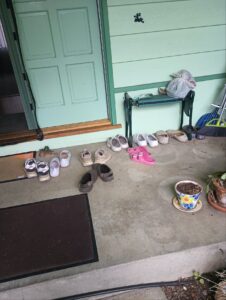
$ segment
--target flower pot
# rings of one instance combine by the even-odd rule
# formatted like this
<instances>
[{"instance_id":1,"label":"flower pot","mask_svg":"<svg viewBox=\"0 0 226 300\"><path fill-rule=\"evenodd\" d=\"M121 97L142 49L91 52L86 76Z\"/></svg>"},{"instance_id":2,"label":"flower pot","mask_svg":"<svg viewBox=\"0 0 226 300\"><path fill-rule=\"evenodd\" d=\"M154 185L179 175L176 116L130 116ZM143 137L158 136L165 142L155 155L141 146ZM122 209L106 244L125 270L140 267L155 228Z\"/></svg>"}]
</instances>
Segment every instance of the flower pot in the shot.
<instances>
[{"instance_id":1,"label":"flower pot","mask_svg":"<svg viewBox=\"0 0 226 300\"><path fill-rule=\"evenodd\" d=\"M223 184L222 186L222 182L221 180L217 178L218 179L213 179L212 181L214 188L216 197L219 204L220 205L224 207L226 207L226 188Z\"/></svg>"},{"instance_id":2,"label":"flower pot","mask_svg":"<svg viewBox=\"0 0 226 300\"><path fill-rule=\"evenodd\" d=\"M181 207L188 210L190 209L194 209L196 206L202 191L202 189L201 185L194 181L186 180L176 182L175 189L179 203Z\"/></svg>"}]
</instances>

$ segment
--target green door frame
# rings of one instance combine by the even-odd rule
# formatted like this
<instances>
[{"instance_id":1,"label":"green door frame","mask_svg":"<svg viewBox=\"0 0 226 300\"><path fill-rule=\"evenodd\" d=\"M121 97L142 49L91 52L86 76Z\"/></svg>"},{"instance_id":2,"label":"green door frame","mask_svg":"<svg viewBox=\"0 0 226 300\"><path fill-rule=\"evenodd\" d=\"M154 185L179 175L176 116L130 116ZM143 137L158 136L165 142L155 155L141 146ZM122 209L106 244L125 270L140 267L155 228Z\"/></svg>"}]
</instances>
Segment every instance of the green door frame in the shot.
<instances>
[{"instance_id":1,"label":"green door frame","mask_svg":"<svg viewBox=\"0 0 226 300\"><path fill-rule=\"evenodd\" d=\"M12 0L0 0L0 16L5 33L9 51L18 87L20 93L25 114L29 129L35 129L39 128L36 118L35 109L35 101L34 103L32 92L30 88L29 83L20 50L19 39L18 41L17 31L14 24L15 20L13 20L12 11L10 9L10 4L12 7ZM116 118L115 97L113 75L112 60L110 40L108 13L107 0L96 0L97 5L100 28L101 43L103 58L104 71L106 92L108 111L109 118L114 126L117 122Z\"/></svg>"},{"instance_id":2,"label":"green door frame","mask_svg":"<svg viewBox=\"0 0 226 300\"><path fill-rule=\"evenodd\" d=\"M100 28L102 49L103 56L104 70L105 76L106 90L108 101L109 109L108 111L110 119L113 125L117 124L115 100L114 82L113 78L112 57L110 39L109 21L108 14L107 0L97 0L97 4L99 15Z\"/></svg>"},{"instance_id":3,"label":"green door frame","mask_svg":"<svg viewBox=\"0 0 226 300\"><path fill-rule=\"evenodd\" d=\"M30 130L34 130L38 129L38 125L36 120L35 111L35 103L33 103L31 92L26 79L26 73L20 51L18 42L17 31L14 25L13 18L10 10L10 6L11 2L7 0L0 1L0 17L4 31L7 44L11 61L19 91L28 127Z\"/></svg>"}]
</instances>

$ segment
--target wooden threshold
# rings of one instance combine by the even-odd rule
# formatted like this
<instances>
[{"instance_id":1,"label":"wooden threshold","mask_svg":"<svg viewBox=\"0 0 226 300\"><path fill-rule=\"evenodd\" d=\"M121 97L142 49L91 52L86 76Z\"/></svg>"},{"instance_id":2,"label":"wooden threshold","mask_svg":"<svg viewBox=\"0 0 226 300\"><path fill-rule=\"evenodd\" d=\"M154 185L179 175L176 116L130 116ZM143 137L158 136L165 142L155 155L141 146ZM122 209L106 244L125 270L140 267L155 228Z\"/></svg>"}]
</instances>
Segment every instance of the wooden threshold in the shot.
<instances>
[{"instance_id":1,"label":"wooden threshold","mask_svg":"<svg viewBox=\"0 0 226 300\"><path fill-rule=\"evenodd\" d=\"M44 139L47 139L75 135L87 133L94 132L109 130L120 128L122 127L121 124L112 125L108 119L103 119L103 120L84 122L75 124L71 124L59 126L55 126L46 128L42 128ZM37 136L36 131L32 130L28 131L16 132L12 133L0 134L0 146L16 144L18 143L37 140Z\"/></svg>"},{"instance_id":2,"label":"wooden threshold","mask_svg":"<svg viewBox=\"0 0 226 300\"><path fill-rule=\"evenodd\" d=\"M3 146L15 144L23 142L32 141L37 139L37 135L35 131L31 130L29 131L24 131L9 133L0 134L0 146Z\"/></svg>"},{"instance_id":3,"label":"wooden threshold","mask_svg":"<svg viewBox=\"0 0 226 300\"><path fill-rule=\"evenodd\" d=\"M75 135L93 132L109 130L123 127L121 125L121 124L112 125L110 121L107 119L102 119L104 120L93 121L74 124L63 125L61 126L57 126L45 128L42 129L44 136L45 139L61 137L66 136Z\"/></svg>"}]
</instances>

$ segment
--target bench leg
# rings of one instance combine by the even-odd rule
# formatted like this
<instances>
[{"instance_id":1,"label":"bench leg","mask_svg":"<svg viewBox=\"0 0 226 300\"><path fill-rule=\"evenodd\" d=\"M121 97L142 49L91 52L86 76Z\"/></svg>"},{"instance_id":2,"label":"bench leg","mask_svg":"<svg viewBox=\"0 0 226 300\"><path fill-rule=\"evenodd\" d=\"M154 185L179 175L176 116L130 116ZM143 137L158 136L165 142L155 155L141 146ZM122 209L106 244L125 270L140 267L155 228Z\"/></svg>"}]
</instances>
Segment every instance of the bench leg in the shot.
<instances>
[{"instance_id":1,"label":"bench leg","mask_svg":"<svg viewBox=\"0 0 226 300\"><path fill-rule=\"evenodd\" d=\"M181 106L181 117L179 130L180 129L181 131L183 124L184 112L185 102L183 99Z\"/></svg>"},{"instance_id":2,"label":"bench leg","mask_svg":"<svg viewBox=\"0 0 226 300\"><path fill-rule=\"evenodd\" d=\"M181 114L180 129L182 129L183 124L183 120L184 112L189 118L189 126L192 126L192 121L193 109L193 105L195 94L195 92L194 91L190 91L184 99L183 98L182 105Z\"/></svg>"},{"instance_id":3,"label":"bench leg","mask_svg":"<svg viewBox=\"0 0 226 300\"><path fill-rule=\"evenodd\" d=\"M128 93L125 93L124 98L124 104L125 122L125 135L128 140L129 146L132 147L132 110L133 102L132 98L129 97Z\"/></svg>"}]
</instances>

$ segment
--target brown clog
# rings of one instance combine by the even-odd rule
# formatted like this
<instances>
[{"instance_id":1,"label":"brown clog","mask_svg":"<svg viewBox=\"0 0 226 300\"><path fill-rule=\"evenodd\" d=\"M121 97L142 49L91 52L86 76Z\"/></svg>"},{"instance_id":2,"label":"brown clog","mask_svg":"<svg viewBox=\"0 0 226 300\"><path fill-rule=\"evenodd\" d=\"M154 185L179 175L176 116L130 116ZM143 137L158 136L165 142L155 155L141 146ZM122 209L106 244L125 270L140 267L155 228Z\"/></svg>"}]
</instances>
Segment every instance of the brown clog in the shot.
<instances>
[{"instance_id":1,"label":"brown clog","mask_svg":"<svg viewBox=\"0 0 226 300\"><path fill-rule=\"evenodd\" d=\"M81 179L79 183L79 191L83 193L87 193L91 191L93 187L93 185L97 179L97 171L94 169L84 174Z\"/></svg>"},{"instance_id":2,"label":"brown clog","mask_svg":"<svg viewBox=\"0 0 226 300\"><path fill-rule=\"evenodd\" d=\"M113 172L110 167L105 164L94 164L93 167L94 171L95 169L98 175L102 180L106 182L111 181L114 179Z\"/></svg>"}]
</instances>

